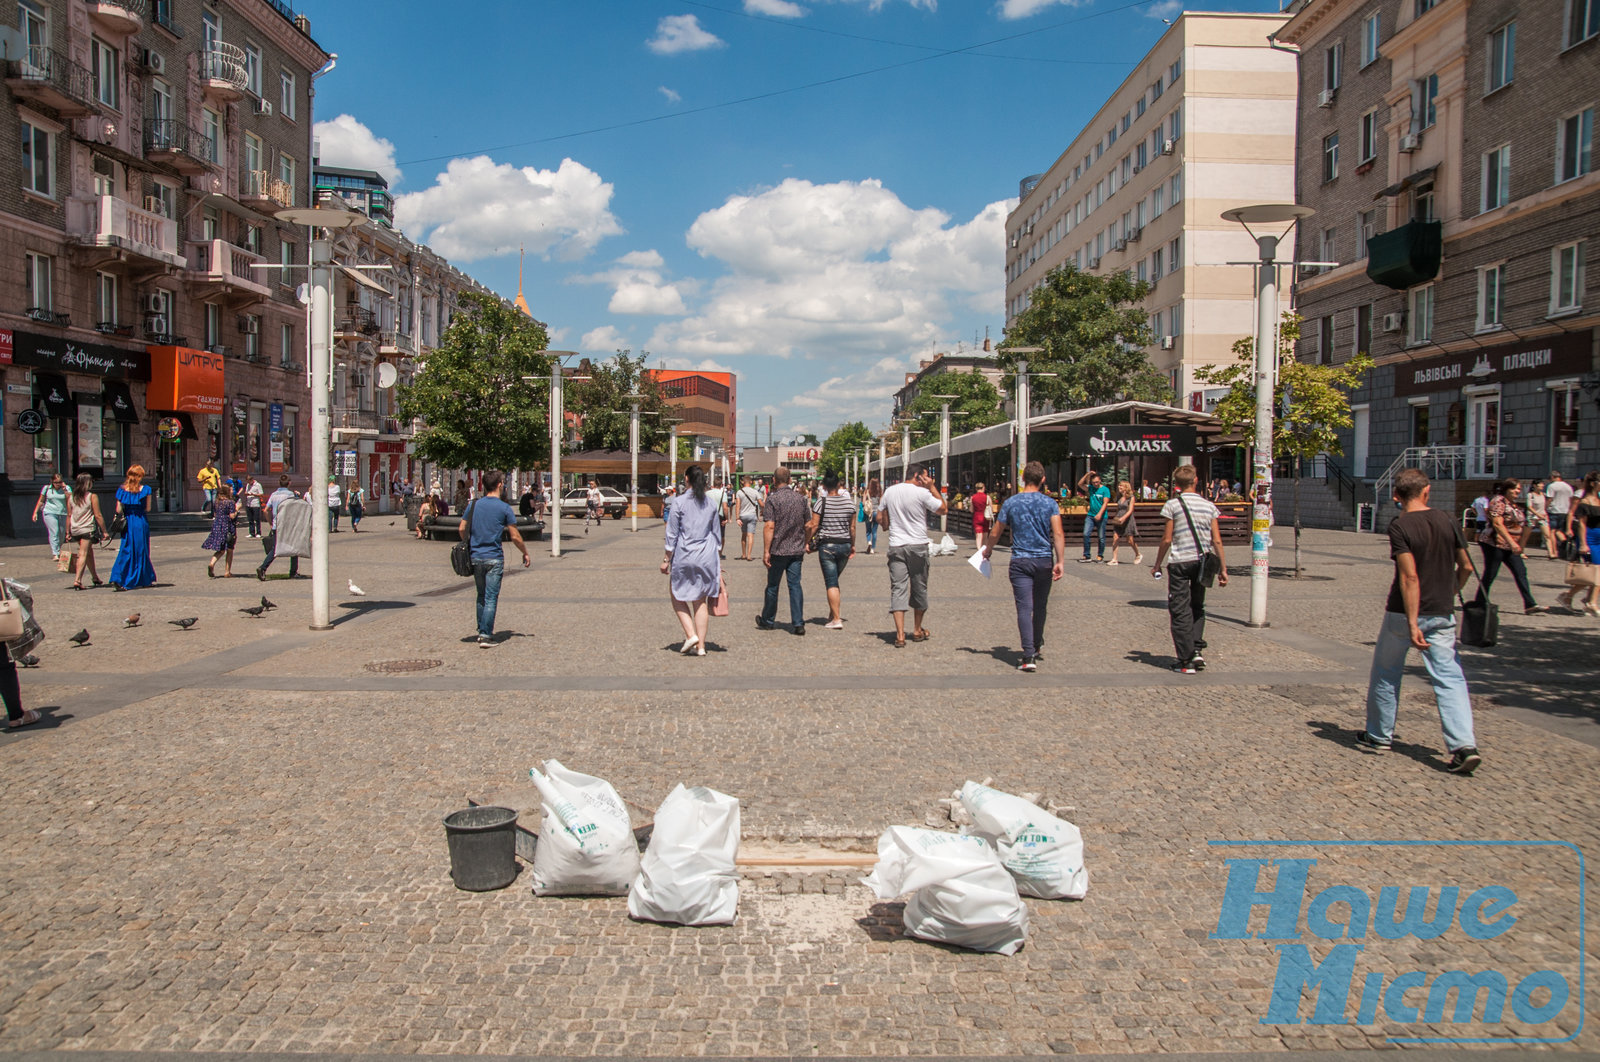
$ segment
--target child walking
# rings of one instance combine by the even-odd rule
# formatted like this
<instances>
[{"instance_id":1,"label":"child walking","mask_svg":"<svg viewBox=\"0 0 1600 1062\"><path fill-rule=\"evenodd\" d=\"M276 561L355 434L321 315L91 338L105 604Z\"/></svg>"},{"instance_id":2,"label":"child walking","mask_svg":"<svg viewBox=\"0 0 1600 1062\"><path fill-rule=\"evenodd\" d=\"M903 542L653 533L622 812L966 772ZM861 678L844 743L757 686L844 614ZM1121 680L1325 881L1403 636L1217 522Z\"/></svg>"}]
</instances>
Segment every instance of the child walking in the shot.
<instances>
[{"instance_id":1,"label":"child walking","mask_svg":"<svg viewBox=\"0 0 1600 1062\"><path fill-rule=\"evenodd\" d=\"M219 559L225 559L224 577L233 577L231 569L236 541L237 506L232 497L232 488L224 482L217 487L211 531L201 547L214 553L208 565L208 577L216 578L215 565Z\"/></svg>"}]
</instances>

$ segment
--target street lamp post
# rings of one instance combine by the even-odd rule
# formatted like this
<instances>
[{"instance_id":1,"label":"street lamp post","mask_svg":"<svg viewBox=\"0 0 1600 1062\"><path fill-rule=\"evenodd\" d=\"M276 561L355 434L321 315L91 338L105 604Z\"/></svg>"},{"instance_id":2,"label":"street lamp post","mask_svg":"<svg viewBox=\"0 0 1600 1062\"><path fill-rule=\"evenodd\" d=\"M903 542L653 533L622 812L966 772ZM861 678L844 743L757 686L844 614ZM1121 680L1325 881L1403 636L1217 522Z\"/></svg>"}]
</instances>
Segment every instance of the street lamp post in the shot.
<instances>
[{"instance_id":1,"label":"street lamp post","mask_svg":"<svg viewBox=\"0 0 1600 1062\"><path fill-rule=\"evenodd\" d=\"M903 426L903 433L901 451L902 483L908 478L909 474L911 429L909 419Z\"/></svg>"},{"instance_id":2,"label":"street lamp post","mask_svg":"<svg viewBox=\"0 0 1600 1062\"><path fill-rule=\"evenodd\" d=\"M1249 626L1259 628L1269 626L1267 618L1270 531L1272 520L1273 452L1274 411L1273 398L1276 371L1277 277L1277 248L1282 235L1255 235L1250 224L1265 225L1292 224L1315 213L1310 208L1292 204L1274 203L1237 208L1223 212L1222 219L1240 223L1257 243L1258 260L1252 264L1257 269L1256 284L1257 316L1254 341L1256 406L1253 462L1252 555Z\"/></svg>"},{"instance_id":3,"label":"street lamp post","mask_svg":"<svg viewBox=\"0 0 1600 1062\"><path fill-rule=\"evenodd\" d=\"M958 416L965 415L964 410L951 414L950 401L960 396L936 394L930 397L942 399L940 435L940 488L948 491L949 485L948 465L950 444L950 419L952 415ZM941 532L947 531L947 513L941 513Z\"/></svg>"},{"instance_id":4,"label":"street lamp post","mask_svg":"<svg viewBox=\"0 0 1600 1062\"><path fill-rule=\"evenodd\" d=\"M561 557L561 452L565 434L564 411L564 375L561 364L562 357L578 356L576 351L545 351L553 359L549 383L548 408L548 419L551 450L551 480L552 500L550 524L551 528L551 557ZM524 381L533 382L538 377L523 377Z\"/></svg>"}]
</instances>

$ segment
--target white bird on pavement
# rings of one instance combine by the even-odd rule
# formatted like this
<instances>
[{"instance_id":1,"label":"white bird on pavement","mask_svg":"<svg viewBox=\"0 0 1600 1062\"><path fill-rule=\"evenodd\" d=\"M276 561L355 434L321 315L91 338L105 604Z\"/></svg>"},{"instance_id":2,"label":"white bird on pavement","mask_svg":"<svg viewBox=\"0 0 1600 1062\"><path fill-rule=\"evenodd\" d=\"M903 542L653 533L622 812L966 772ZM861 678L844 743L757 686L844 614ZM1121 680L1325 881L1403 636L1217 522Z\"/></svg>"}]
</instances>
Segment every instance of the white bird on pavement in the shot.
<instances>
[{"instance_id":1,"label":"white bird on pavement","mask_svg":"<svg viewBox=\"0 0 1600 1062\"><path fill-rule=\"evenodd\" d=\"M351 580L347 580L348 588L349 593L355 596L366 596L365 591L360 588Z\"/></svg>"}]
</instances>

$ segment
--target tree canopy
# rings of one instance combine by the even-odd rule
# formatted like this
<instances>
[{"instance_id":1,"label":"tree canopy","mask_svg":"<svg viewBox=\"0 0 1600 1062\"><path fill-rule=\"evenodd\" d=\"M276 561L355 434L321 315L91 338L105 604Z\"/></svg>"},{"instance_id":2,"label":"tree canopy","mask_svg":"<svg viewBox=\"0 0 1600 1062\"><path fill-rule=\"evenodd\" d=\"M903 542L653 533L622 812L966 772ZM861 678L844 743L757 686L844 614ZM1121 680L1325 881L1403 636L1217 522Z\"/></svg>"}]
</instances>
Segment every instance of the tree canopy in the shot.
<instances>
[{"instance_id":1,"label":"tree canopy","mask_svg":"<svg viewBox=\"0 0 1600 1062\"><path fill-rule=\"evenodd\" d=\"M818 475L836 474L842 477L846 470L846 462L850 454L862 451L874 437L863 421L856 421L841 426L828 436L821 446L821 455L816 464Z\"/></svg>"},{"instance_id":2,"label":"tree canopy","mask_svg":"<svg viewBox=\"0 0 1600 1062\"><path fill-rule=\"evenodd\" d=\"M1003 422L1008 419L1002 408L1002 399L998 388L982 373L945 371L926 378L919 384L917 397L903 409L903 415L911 418L913 433L922 433L924 441L938 441L943 403L948 401L951 408L951 437ZM940 398L939 395L955 395L953 399Z\"/></svg>"},{"instance_id":3,"label":"tree canopy","mask_svg":"<svg viewBox=\"0 0 1600 1062\"><path fill-rule=\"evenodd\" d=\"M1311 365L1294 358L1294 345L1300 334L1301 317L1292 311L1283 313L1279 332L1278 377L1274 395L1275 411L1273 444L1275 457L1311 458L1324 453L1343 454L1338 432L1353 425L1349 395L1375 363L1365 351L1339 365ZM1230 389L1218 403L1214 414L1225 424L1253 440L1255 417L1255 357L1253 337L1244 337L1231 346L1236 359L1231 365L1200 367L1194 374L1199 381Z\"/></svg>"},{"instance_id":4,"label":"tree canopy","mask_svg":"<svg viewBox=\"0 0 1600 1062\"><path fill-rule=\"evenodd\" d=\"M590 379L572 381L566 388L567 409L582 417L579 432L582 447L586 450L629 450L630 394L640 395L639 451L665 453L675 412L666 402L657 379L645 372L646 351L634 358L630 350L620 350L613 359L599 363L586 363L580 374Z\"/></svg>"},{"instance_id":5,"label":"tree canopy","mask_svg":"<svg viewBox=\"0 0 1600 1062\"><path fill-rule=\"evenodd\" d=\"M534 468L549 458L548 387L523 377L548 378L552 359L545 353L549 340L544 326L496 297L470 292L460 295L459 310L413 382L398 389L399 414L406 419L420 418L424 424L415 437L417 455L450 468L471 469Z\"/></svg>"},{"instance_id":6,"label":"tree canopy","mask_svg":"<svg viewBox=\"0 0 1600 1062\"><path fill-rule=\"evenodd\" d=\"M1041 377L1030 381L1034 402L1050 402L1058 409L1084 408L1122 400L1168 403L1173 396L1165 376L1152 366L1143 349L1155 341L1143 303L1152 288L1122 272L1102 276L1081 271L1069 262L1049 273L1042 287L1033 293L1031 303L1007 330L997 358L1007 373L1006 386L1014 389L1017 359L1026 357L1030 372L1055 373L1055 377ZM1040 351L1022 356L1007 348L1040 347Z\"/></svg>"}]
</instances>

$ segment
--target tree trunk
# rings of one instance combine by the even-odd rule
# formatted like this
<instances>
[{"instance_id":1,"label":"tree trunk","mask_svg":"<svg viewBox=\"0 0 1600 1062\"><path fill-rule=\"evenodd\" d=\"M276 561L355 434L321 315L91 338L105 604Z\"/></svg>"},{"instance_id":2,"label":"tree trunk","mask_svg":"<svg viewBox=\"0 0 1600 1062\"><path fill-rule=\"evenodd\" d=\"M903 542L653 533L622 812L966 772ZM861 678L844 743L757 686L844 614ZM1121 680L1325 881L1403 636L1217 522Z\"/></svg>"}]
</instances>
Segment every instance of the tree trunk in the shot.
<instances>
[{"instance_id":1,"label":"tree trunk","mask_svg":"<svg viewBox=\"0 0 1600 1062\"><path fill-rule=\"evenodd\" d=\"M1292 495L1293 501L1294 535L1294 577L1299 578L1301 573L1300 550L1302 525L1300 517L1299 502L1299 491L1301 472L1301 461L1297 458L1295 464L1295 472Z\"/></svg>"}]
</instances>

